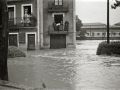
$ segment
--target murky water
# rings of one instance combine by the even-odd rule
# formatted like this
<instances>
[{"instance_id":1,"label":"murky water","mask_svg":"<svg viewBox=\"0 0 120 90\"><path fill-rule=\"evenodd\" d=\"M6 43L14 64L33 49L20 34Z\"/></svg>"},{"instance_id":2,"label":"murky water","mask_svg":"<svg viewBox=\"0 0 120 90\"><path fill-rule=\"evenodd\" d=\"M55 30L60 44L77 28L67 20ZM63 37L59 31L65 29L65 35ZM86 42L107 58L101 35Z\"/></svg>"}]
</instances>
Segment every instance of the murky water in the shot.
<instances>
[{"instance_id":1,"label":"murky water","mask_svg":"<svg viewBox=\"0 0 120 90\"><path fill-rule=\"evenodd\" d=\"M50 90L104 90L108 89L108 90L112 89L113 90L120 89L120 59L119 57L109 56L97 56L96 54L96 50L98 45L100 41L89 41L85 40L87 41L77 41L76 48L77 49L60 49L54 50L56 49L50 50L46 50L26 51L27 57L23 58L16 58L12 59L12 58L8 60L9 76L9 80L15 83L23 84L35 87L41 87L41 83L45 83L47 89Z\"/></svg>"}]
</instances>

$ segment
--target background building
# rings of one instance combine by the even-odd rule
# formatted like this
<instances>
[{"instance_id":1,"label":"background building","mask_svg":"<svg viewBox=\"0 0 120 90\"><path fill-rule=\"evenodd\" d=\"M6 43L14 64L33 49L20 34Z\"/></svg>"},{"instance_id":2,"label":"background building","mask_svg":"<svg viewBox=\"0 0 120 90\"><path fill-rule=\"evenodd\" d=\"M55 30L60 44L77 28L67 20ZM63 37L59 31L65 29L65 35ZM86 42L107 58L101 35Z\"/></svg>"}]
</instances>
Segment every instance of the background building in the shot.
<instances>
[{"instance_id":1,"label":"background building","mask_svg":"<svg viewBox=\"0 0 120 90\"><path fill-rule=\"evenodd\" d=\"M82 31L83 30L85 30L86 31L85 36L86 37L82 38L78 36L77 35L77 39L81 39L92 40L106 40L107 38L107 26L105 24L101 23L83 23ZM110 31L109 32L111 41L112 40L119 40L120 38L120 23L117 23L111 26L110 27Z\"/></svg>"}]
</instances>

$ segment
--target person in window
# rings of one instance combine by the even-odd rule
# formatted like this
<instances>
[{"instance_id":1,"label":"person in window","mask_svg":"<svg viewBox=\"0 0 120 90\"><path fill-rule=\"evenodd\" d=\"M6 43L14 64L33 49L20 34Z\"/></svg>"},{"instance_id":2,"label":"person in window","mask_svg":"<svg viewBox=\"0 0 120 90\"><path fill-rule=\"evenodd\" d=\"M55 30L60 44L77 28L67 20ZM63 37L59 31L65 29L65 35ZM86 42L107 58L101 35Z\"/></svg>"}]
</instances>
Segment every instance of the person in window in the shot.
<instances>
[{"instance_id":1,"label":"person in window","mask_svg":"<svg viewBox=\"0 0 120 90\"><path fill-rule=\"evenodd\" d=\"M30 19L31 15L28 14L28 9L25 9L24 20L25 25L28 26L30 25Z\"/></svg>"},{"instance_id":2,"label":"person in window","mask_svg":"<svg viewBox=\"0 0 120 90\"><path fill-rule=\"evenodd\" d=\"M67 21L65 21L65 23L64 30L67 31L68 31L69 26L69 22Z\"/></svg>"},{"instance_id":3,"label":"person in window","mask_svg":"<svg viewBox=\"0 0 120 90\"><path fill-rule=\"evenodd\" d=\"M55 32L56 30L56 25L55 21L53 21L53 26Z\"/></svg>"},{"instance_id":4,"label":"person in window","mask_svg":"<svg viewBox=\"0 0 120 90\"><path fill-rule=\"evenodd\" d=\"M63 22L61 21L59 28L60 31L64 30L63 29Z\"/></svg>"}]
</instances>

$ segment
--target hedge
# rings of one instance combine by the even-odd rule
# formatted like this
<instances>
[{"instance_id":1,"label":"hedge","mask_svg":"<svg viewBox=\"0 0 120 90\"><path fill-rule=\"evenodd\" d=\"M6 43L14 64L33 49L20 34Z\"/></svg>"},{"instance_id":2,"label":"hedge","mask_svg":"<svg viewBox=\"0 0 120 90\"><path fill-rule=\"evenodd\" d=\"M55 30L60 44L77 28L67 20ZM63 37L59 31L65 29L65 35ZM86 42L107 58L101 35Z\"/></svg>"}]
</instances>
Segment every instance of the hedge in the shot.
<instances>
[{"instance_id":1,"label":"hedge","mask_svg":"<svg viewBox=\"0 0 120 90\"><path fill-rule=\"evenodd\" d=\"M21 50L14 46L9 46L8 49L8 58L23 57L25 57L26 56L24 52L21 51Z\"/></svg>"},{"instance_id":2,"label":"hedge","mask_svg":"<svg viewBox=\"0 0 120 90\"><path fill-rule=\"evenodd\" d=\"M105 54L109 55L114 54L120 55L120 41L113 41L109 43L106 42L106 41L102 41L104 42L101 42L98 46L96 54L98 55Z\"/></svg>"}]
</instances>

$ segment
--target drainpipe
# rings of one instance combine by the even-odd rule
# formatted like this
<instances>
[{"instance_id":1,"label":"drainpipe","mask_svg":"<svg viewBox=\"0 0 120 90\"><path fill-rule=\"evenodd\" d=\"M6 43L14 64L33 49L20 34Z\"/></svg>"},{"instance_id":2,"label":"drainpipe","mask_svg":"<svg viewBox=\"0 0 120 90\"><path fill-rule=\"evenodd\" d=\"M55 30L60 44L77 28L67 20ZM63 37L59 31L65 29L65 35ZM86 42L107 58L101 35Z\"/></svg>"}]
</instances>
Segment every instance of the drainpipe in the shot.
<instances>
[{"instance_id":1,"label":"drainpipe","mask_svg":"<svg viewBox=\"0 0 120 90\"><path fill-rule=\"evenodd\" d=\"M39 0L37 0L37 29L38 41L38 46L40 49L40 23L39 25L40 21L39 23L40 20L39 15L40 17L39 12L39 8L40 8L39 4Z\"/></svg>"},{"instance_id":2,"label":"drainpipe","mask_svg":"<svg viewBox=\"0 0 120 90\"><path fill-rule=\"evenodd\" d=\"M75 0L73 0L73 31L74 29L73 34L73 39L74 37L73 41L74 39L73 43L74 41L74 45L76 48L76 16L75 18L76 12L76 6L75 8L76 4L75 6Z\"/></svg>"}]
</instances>

